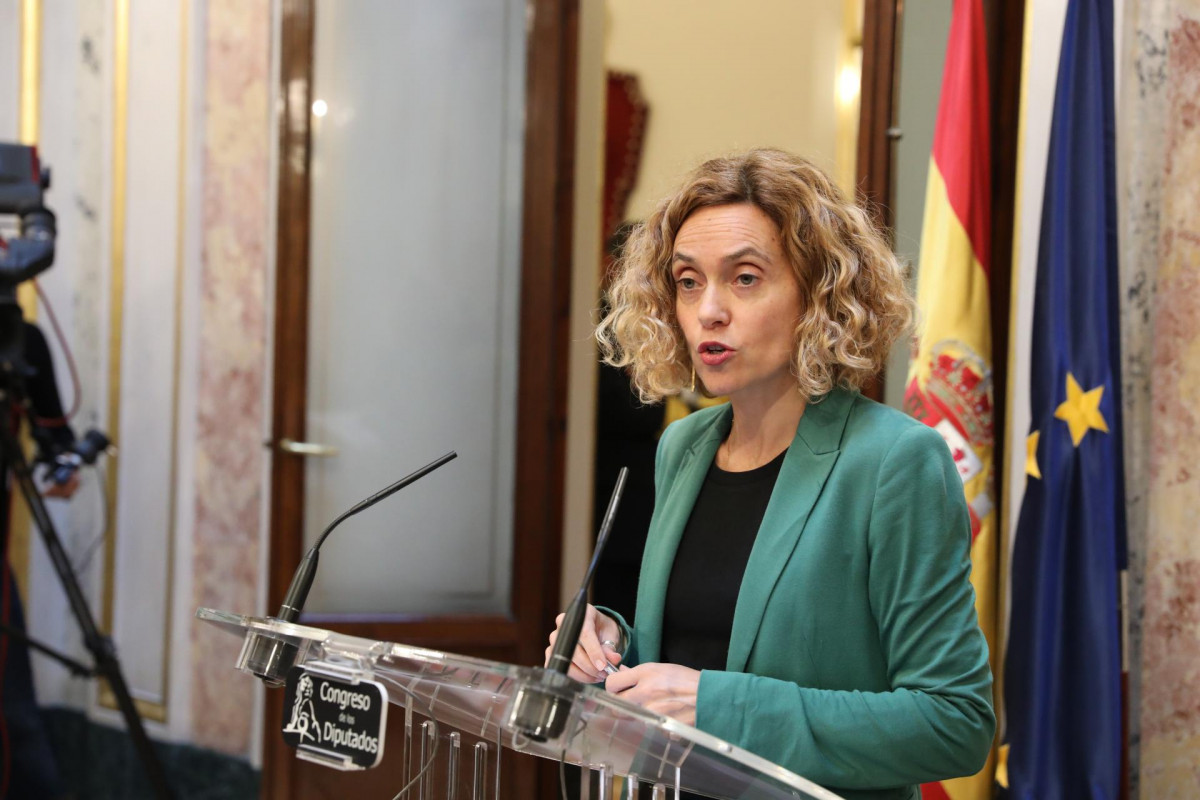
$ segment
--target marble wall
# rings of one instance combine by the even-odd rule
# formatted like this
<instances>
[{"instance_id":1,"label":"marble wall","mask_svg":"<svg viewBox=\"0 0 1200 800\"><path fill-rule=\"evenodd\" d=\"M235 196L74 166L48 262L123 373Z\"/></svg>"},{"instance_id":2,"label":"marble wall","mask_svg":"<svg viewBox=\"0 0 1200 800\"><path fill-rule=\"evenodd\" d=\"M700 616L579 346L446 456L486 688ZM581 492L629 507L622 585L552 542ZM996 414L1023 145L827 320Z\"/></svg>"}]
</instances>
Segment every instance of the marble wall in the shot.
<instances>
[{"instance_id":1,"label":"marble wall","mask_svg":"<svg viewBox=\"0 0 1200 800\"><path fill-rule=\"evenodd\" d=\"M1126 586L1126 665L1129 672L1129 741L1131 797L1138 797L1141 730L1142 658L1145 570L1152 408L1152 326L1159 245L1164 147L1163 121L1167 107L1167 4L1131 2L1126 5L1122 41L1117 52L1120 81L1119 109L1138 109L1135 113L1119 114L1118 157L1122 357L1122 388L1129 558Z\"/></svg>"},{"instance_id":2,"label":"marble wall","mask_svg":"<svg viewBox=\"0 0 1200 800\"><path fill-rule=\"evenodd\" d=\"M257 607L264 481L264 439L267 321L266 296L270 239L270 79L271 3L267 0L209 0L205 40L203 250L200 282L198 400L195 463L194 591L191 605L246 611ZM192 725L196 743L237 754L258 748L250 739L252 716L257 705L254 682L231 679L230 671L241 642L204 624L193 623Z\"/></svg>"},{"instance_id":3,"label":"marble wall","mask_svg":"<svg viewBox=\"0 0 1200 800\"><path fill-rule=\"evenodd\" d=\"M1137 73L1144 86L1161 87L1162 104L1124 110L1123 118L1145 115L1160 132L1162 146L1159 190L1129 196L1131 208L1157 204L1158 244L1154 259L1147 262L1152 273L1149 438L1144 550L1144 607L1140 629L1139 788L1141 797L1170 798L1194 797L1200 790L1200 539L1196 534L1200 516L1200 474L1194 458L1200 447L1200 414L1195 406L1200 395L1200 184L1200 35L1200 1L1146 2L1138 4L1158 13L1161 33L1147 35L1145 52L1162 66L1162 72Z\"/></svg>"}]
</instances>

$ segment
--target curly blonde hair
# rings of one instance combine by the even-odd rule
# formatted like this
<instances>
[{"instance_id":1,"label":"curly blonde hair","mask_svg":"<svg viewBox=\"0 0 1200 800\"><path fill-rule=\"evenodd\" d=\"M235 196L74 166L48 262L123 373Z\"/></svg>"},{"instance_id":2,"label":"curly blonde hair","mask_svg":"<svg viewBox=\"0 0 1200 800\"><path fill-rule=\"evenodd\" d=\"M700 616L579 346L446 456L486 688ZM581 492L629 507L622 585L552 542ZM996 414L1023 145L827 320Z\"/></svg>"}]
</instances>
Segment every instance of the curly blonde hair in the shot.
<instances>
[{"instance_id":1,"label":"curly blonde hair","mask_svg":"<svg viewBox=\"0 0 1200 800\"><path fill-rule=\"evenodd\" d=\"M910 328L916 311L903 268L867 213L849 200L822 170L809 161L778 150L760 149L708 161L695 170L678 191L661 201L647 220L633 230L613 272L607 296L609 310L594 331L605 363L630 369L632 383L644 403L656 402L685 388L691 382L691 362L684 336L675 316L675 286L670 274L675 238L688 215L704 207L749 203L761 210L780 227L783 251L793 266L800 291L802 311L794 327L795 355L792 367L799 389L808 399L820 397L837 386L858 390L881 369L895 340Z\"/></svg>"}]
</instances>

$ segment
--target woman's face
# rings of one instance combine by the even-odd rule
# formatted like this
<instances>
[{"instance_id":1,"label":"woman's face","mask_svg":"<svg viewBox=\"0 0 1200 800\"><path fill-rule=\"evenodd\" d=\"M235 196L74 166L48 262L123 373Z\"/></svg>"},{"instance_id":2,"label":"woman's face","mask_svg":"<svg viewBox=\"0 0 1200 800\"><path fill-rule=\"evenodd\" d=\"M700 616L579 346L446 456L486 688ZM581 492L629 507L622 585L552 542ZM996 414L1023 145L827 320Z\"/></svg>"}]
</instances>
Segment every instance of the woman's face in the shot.
<instances>
[{"instance_id":1,"label":"woman's face","mask_svg":"<svg viewBox=\"0 0 1200 800\"><path fill-rule=\"evenodd\" d=\"M760 396L764 398L795 390L796 382L790 370L794 353L793 330L801 311L800 292L793 266L785 255L777 226L763 211L749 203L701 208L689 215L676 236L671 267L677 319L683 331L696 373L710 394L728 396L734 401Z\"/></svg>"}]
</instances>

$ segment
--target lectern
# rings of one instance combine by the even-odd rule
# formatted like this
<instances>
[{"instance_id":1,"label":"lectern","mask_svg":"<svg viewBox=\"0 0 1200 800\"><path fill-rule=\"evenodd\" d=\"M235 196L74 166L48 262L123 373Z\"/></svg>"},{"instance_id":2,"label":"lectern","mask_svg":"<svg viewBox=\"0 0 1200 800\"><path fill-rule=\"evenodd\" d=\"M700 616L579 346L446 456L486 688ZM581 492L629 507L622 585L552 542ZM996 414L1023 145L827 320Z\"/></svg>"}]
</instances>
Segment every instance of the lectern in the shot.
<instances>
[{"instance_id":1,"label":"lectern","mask_svg":"<svg viewBox=\"0 0 1200 800\"><path fill-rule=\"evenodd\" d=\"M373 762L372 749L403 748L401 774L396 775L396 788L406 800L482 800L499 797L501 749L582 766L581 796L586 800L612 800L614 777L626 777L626 796L666 800L682 791L725 800L745 798L838 800L838 796L762 758L684 724L623 701L602 690L538 668L516 666L398 644L347 636L313 627L201 608L196 616L244 639L237 668L281 686L288 677L289 703L280 724L300 757L338 769L356 769ZM389 711L405 715L403 741L374 742L368 734L339 732L336 721L322 718ZM388 708L372 709L372 687L383 687ZM348 741L364 753L363 760L346 756ZM539 713L544 727L529 724Z\"/></svg>"}]
</instances>

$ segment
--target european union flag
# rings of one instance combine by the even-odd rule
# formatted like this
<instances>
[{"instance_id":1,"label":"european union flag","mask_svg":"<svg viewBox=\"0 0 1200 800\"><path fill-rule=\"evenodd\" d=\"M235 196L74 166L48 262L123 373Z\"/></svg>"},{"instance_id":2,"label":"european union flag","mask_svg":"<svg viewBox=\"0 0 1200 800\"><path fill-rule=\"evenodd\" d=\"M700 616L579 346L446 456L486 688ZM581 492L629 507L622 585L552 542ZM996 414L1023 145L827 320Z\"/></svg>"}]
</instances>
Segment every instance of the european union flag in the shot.
<instances>
[{"instance_id":1,"label":"european union flag","mask_svg":"<svg viewBox=\"0 0 1200 800\"><path fill-rule=\"evenodd\" d=\"M1069 0L1054 102L1038 257L1030 380L1032 427L1027 443L1027 482L1015 536L1011 571L1012 603L1005 692L1008 723L1008 785L1014 798L1118 798L1122 742L1120 672L1119 571L1126 561L1120 389L1114 135L1113 34L1111 0Z\"/></svg>"}]
</instances>

